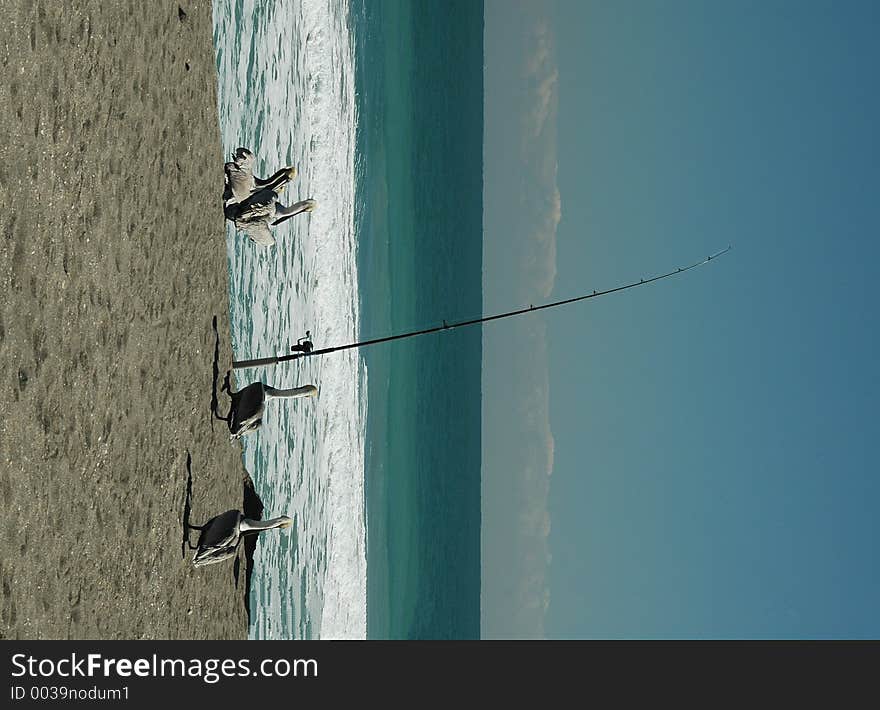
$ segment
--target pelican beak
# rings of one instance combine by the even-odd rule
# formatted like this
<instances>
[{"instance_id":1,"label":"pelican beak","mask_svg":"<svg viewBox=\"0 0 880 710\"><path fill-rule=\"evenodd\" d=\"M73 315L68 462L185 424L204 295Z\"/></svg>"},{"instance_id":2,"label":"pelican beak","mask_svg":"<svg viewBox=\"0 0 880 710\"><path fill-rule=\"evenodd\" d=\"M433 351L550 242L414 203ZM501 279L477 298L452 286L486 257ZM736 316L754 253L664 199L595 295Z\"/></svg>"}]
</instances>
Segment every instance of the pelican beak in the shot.
<instances>
[{"instance_id":1,"label":"pelican beak","mask_svg":"<svg viewBox=\"0 0 880 710\"><path fill-rule=\"evenodd\" d=\"M297 172L296 168L292 166L288 168L287 173L288 180L291 180L295 178L297 174Z\"/></svg>"},{"instance_id":2,"label":"pelican beak","mask_svg":"<svg viewBox=\"0 0 880 710\"><path fill-rule=\"evenodd\" d=\"M293 524L293 520L289 517L287 520L282 523L280 527L283 528L290 528Z\"/></svg>"},{"instance_id":3,"label":"pelican beak","mask_svg":"<svg viewBox=\"0 0 880 710\"><path fill-rule=\"evenodd\" d=\"M310 198L308 201L309 204L305 208L307 212L311 212L315 210L316 209L318 204L316 200Z\"/></svg>"}]
</instances>

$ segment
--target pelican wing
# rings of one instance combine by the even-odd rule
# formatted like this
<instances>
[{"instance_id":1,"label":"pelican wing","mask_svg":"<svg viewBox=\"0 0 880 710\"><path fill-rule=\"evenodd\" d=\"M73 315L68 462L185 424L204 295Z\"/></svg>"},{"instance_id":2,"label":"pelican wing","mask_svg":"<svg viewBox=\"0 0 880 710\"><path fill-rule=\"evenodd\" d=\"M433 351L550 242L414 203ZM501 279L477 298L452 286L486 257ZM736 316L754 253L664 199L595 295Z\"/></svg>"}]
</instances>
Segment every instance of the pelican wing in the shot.
<instances>
[{"instance_id":1,"label":"pelican wing","mask_svg":"<svg viewBox=\"0 0 880 710\"><path fill-rule=\"evenodd\" d=\"M217 516L206 523L199 538L197 550L193 558L193 565L197 567L222 561L234 555L240 540L239 522L242 516L238 510L230 510Z\"/></svg>"},{"instance_id":2,"label":"pelican wing","mask_svg":"<svg viewBox=\"0 0 880 710\"><path fill-rule=\"evenodd\" d=\"M193 558L192 563L195 567L199 567L223 561L232 557L236 554L238 544L240 540L240 536L236 535L235 539L228 546L207 548L198 550Z\"/></svg>"},{"instance_id":3,"label":"pelican wing","mask_svg":"<svg viewBox=\"0 0 880 710\"><path fill-rule=\"evenodd\" d=\"M245 234L260 246L271 246L275 243L268 226L274 219L276 208L277 193L269 189L263 189L257 191L239 205L239 213L234 222L238 230Z\"/></svg>"},{"instance_id":4,"label":"pelican wing","mask_svg":"<svg viewBox=\"0 0 880 710\"><path fill-rule=\"evenodd\" d=\"M254 416L242 421L234 431L230 435L230 440L236 440L241 438L250 432L256 430L261 426L262 420L260 415L256 415Z\"/></svg>"},{"instance_id":5,"label":"pelican wing","mask_svg":"<svg viewBox=\"0 0 880 710\"><path fill-rule=\"evenodd\" d=\"M274 245L275 241L268 226L265 222L246 222L236 221L236 225L237 229L248 237L259 246L266 247L270 247Z\"/></svg>"},{"instance_id":6,"label":"pelican wing","mask_svg":"<svg viewBox=\"0 0 880 710\"><path fill-rule=\"evenodd\" d=\"M225 164L224 204L235 203L239 203L245 200L253 193L256 188L253 173L240 169L233 161Z\"/></svg>"}]
</instances>

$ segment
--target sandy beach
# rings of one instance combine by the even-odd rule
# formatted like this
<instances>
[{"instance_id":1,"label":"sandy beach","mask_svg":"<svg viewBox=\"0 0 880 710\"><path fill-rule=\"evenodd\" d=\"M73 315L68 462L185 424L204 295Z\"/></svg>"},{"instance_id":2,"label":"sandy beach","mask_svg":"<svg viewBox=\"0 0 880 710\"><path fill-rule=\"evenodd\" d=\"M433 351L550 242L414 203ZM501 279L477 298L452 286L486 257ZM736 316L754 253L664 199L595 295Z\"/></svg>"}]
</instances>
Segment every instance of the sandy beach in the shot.
<instances>
[{"instance_id":1,"label":"sandy beach","mask_svg":"<svg viewBox=\"0 0 880 710\"><path fill-rule=\"evenodd\" d=\"M216 101L210 0L179 2L9 0L3 5L7 28L2 41L0 151L0 395L6 409L0 425L0 491L4 513L0 531L0 638L243 638L247 633L242 574L236 587L232 561L195 570L181 549L188 451L192 460L192 521L197 524L217 513L242 506L241 446L229 442L225 423L211 419L215 315L219 329L220 376L229 366L227 263L221 204L222 160Z\"/></svg>"}]
</instances>

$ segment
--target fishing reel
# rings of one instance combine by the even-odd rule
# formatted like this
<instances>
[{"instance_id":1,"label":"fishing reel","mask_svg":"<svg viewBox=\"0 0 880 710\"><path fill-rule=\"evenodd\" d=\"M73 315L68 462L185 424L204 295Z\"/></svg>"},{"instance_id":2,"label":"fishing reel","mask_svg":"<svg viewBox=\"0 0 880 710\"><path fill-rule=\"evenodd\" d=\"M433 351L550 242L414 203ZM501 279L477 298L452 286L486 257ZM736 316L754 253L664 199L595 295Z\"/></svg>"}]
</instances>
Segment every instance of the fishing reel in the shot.
<instances>
[{"instance_id":1,"label":"fishing reel","mask_svg":"<svg viewBox=\"0 0 880 710\"><path fill-rule=\"evenodd\" d=\"M313 349L313 344L311 340L311 336L310 331L307 330L304 337L297 339L296 345L291 346L291 351L304 353L305 354L311 353Z\"/></svg>"}]
</instances>

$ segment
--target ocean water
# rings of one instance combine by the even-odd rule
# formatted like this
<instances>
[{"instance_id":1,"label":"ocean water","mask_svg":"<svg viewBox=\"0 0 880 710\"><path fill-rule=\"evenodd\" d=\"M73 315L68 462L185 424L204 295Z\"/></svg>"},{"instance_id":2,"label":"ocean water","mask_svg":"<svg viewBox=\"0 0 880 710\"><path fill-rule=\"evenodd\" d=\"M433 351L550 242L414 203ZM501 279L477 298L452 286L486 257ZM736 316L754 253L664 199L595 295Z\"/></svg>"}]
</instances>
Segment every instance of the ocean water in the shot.
<instances>
[{"instance_id":1,"label":"ocean water","mask_svg":"<svg viewBox=\"0 0 880 710\"><path fill-rule=\"evenodd\" d=\"M358 232L363 336L378 337L475 317L482 309L483 5L472 0L386 1L351 0L351 23L355 36L359 129ZM363 349L369 373L366 481L368 514L368 636L372 638L475 638L479 636L480 588L481 330L476 326Z\"/></svg>"},{"instance_id":2,"label":"ocean water","mask_svg":"<svg viewBox=\"0 0 880 710\"><path fill-rule=\"evenodd\" d=\"M214 0L221 132L226 154L241 144L254 149L264 174L291 163L299 169L289 200L315 197L320 205L313 214L291 219L275 231L276 247L263 251L227 230L233 348L238 359L279 353L308 328L319 348L475 317L482 306L482 3L470 1L287 0L268 3ZM296 519L290 535L263 535L257 547L251 602L253 638L474 638L480 634L480 420L481 332L473 327L246 372L238 387L259 378L281 388L313 382L321 389L317 398L276 403L258 434L245 438L244 459L269 515L290 514Z\"/></svg>"},{"instance_id":3,"label":"ocean water","mask_svg":"<svg viewBox=\"0 0 880 710\"><path fill-rule=\"evenodd\" d=\"M238 146L248 146L258 157L258 174L267 175L284 165L295 165L299 174L285 191L290 202L313 196L318 202L317 211L294 217L273 230L277 245L264 249L239 236L227 222L232 343L237 359L282 353L309 328L316 344L350 343L359 333L357 253L354 225L356 111L354 101L354 64L345 3L310 0L271 2L216 0L214 4L214 42L217 60L219 116L224 152L227 156ZM263 501L266 517L287 514L295 518L290 533L262 534L255 554L251 596L252 638L358 638L366 634L366 516L364 505L365 370L357 353L347 352L328 357L236 372L238 388L258 379L281 388L311 383L320 387L318 397L272 403L259 432L243 438L243 460ZM222 164L218 164L218 185L222 180Z\"/></svg>"}]
</instances>

